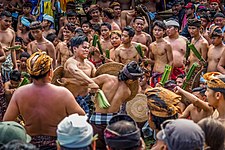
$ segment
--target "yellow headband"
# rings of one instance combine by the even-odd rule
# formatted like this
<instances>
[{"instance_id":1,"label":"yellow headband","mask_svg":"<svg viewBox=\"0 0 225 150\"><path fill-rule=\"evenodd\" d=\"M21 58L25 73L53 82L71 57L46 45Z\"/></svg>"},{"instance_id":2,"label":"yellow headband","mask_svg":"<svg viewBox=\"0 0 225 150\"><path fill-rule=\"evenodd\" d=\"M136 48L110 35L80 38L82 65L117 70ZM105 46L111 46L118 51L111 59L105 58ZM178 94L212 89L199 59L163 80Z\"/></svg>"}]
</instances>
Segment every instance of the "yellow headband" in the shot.
<instances>
[{"instance_id":1,"label":"yellow headband","mask_svg":"<svg viewBox=\"0 0 225 150\"><path fill-rule=\"evenodd\" d=\"M216 88L225 89L225 84L222 80L218 78L218 75L222 75L221 73L217 72L211 72L204 74L203 77L206 81L207 79L207 86L210 88Z\"/></svg>"},{"instance_id":2,"label":"yellow headband","mask_svg":"<svg viewBox=\"0 0 225 150\"><path fill-rule=\"evenodd\" d=\"M181 98L182 97L178 95L173 92L162 87L157 87L155 88L150 88L146 89L145 93L147 96L148 100L147 102L150 109L150 112L154 115L160 117L170 117L180 112L180 108L176 105L180 102ZM152 98L153 94L159 98L153 99Z\"/></svg>"},{"instance_id":3,"label":"yellow headband","mask_svg":"<svg viewBox=\"0 0 225 150\"><path fill-rule=\"evenodd\" d=\"M43 52L40 50L37 52L36 52L30 56L27 60L27 69L29 74L33 76L38 76L43 75L48 72L51 68L52 60L52 58L45 53L47 52Z\"/></svg>"}]
</instances>

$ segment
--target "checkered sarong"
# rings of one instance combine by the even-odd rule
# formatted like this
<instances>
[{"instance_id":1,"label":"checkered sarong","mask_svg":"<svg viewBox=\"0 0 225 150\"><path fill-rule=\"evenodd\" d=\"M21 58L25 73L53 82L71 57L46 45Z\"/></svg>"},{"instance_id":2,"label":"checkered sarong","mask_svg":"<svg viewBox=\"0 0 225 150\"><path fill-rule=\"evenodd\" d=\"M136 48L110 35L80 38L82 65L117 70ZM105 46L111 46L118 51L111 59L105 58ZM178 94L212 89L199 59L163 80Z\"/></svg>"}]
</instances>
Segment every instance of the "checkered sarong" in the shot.
<instances>
[{"instance_id":1,"label":"checkered sarong","mask_svg":"<svg viewBox=\"0 0 225 150\"><path fill-rule=\"evenodd\" d=\"M106 113L108 114L98 113L94 112L91 116L89 121L91 122L89 123L100 125L107 125L111 118L115 115L117 115L117 113Z\"/></svg>"}]
</instances>

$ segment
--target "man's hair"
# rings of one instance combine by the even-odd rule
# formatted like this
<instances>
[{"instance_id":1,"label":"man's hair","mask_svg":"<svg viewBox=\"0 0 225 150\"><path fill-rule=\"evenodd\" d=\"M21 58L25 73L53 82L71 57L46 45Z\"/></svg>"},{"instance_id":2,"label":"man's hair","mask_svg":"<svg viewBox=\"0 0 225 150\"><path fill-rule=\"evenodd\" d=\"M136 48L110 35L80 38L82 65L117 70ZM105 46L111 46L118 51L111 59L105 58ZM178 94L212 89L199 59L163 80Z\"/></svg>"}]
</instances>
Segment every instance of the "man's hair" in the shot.
<instances>
[{"instance_id":1,"label":"man's hair","mask_svg":"<svg viewBox=\"0 0 225 150\"><path fill-rule=\"evenodd\" d=\"M113 30L115 31L111 31L110 35L110 39L114 33L115 34L119 36L121 39L121 33L117 31Z\"/></svg>"},{"instance_id":2,"label":"man's hair","mask_svg":"<svg viewBox=\"0 0 225 150\"><path fill-rule=\"evenodd\" d=\"M114 17L113 10L110 8L104 8L106 9L102 9L104 10L102 11L104 15L105 16L109 18L110 19L114 19Z\"/></svg>"},{"instance_id":3,"label":"man's hair","mask_svg":"<svg viewBox=\"0 0 225 150\"><path fill-rule=\"evenodd\" d=\"M133 22L134 22L138 19L139 19L145 22L144 18L140 16L138 16L134 18Z\"/></svg>"},{"instance_id":4,"label":"man's hair","mask_svg":"<svg viewBox=\"0 0 225 150\"><path fill-rule=\"evenodd\" d=\"M98 24L94 24L93 26L92 24L92 29L100 35L101 31L100 33L100 27L102 27Z\"/></svg>"},{"instance_id":5,"label":"man's hair","mask_svg":"<svg viewBox=\"0 0 225 150\"><path fill-rule=\"evenodd\" d=\"M83 24L86 24L91 28L92 25L91 24L89 21L84 21L81 23L81 27Z\"/></svg>"},{"instance_id":6,"label":"man's hair","mask_svg":"<svg viewBox=\"0 0 225 150\"><path fill-rule=\"evenodd\" d=\"M23 150L38 150L38 148L36 148L36 146L30 143L27 143L20 140L13 140L11 141L5 145L2 147L4 148L0 147L4 150L20 150L18 149Z\"/></svg>"},{"instance_id":7,"label":"man's hair","mask_svg":"<svg viewBox=\"0 0 225 150\"><path fill-rule=\"evenodd\" d=\"M88 42L88 40L86 36L76 36L78 37L74 37L70 40L71 44L71 46L70 44L71 48L75 47L79 47L81 45L85 42Z\"/></svg>"},{"instance_id":8,"label":"man's hair","mask_svg":"<svg viewBox=\"0 0 225 150\"><path fill-rule=\"evenodd\" d=\"M198 122L198 125L201 127L205 134L205 141L206 145L210 147L209 150L223 150L224 146L225 134L225 129L223 125L220 121L210 118L205 118Z\"/></svg>"},{"instance_id":9,"label":"man's hair","mask_svg":"<svg viewBox=\"0 0 225 150\"><path fill-rule=\"evenodd\" d=\"M25 8L32 8L32 3L31 2L27 2L25 3L24 3L22 7Z\"/></svg>"},{"instance_id":10,"label":"man's hair","mask_svg":"<svg viewBox=\"0 0 225 150\"><path fill-rule=\"evenodd\" d=\"M116 2L112 2L109 6L109 8L114 9L115 6L119 6L120 7L121 6L120 3Z\"/></svg>"},{"instance_id":11,"label":"man's hair","mask_svg":"<svg viewBox=\"0 0 225 150\"><path fill-rule=\"evenodd\" d=\"M42 26L42 23L39 21L34 21L32 22L31 22L30 26L30 30L40 29L44 28Z\"/></svg>"},{"instance_id":12,"label":"man's hair","mask_svg":"<svg viewBox=\"0 0 225 150\"><path fill-rule=\"evenodd\" d=\"M1 18L4 17L12 17L12 14L8 11L3 11L1 14Z\"/></svg>"},{"instance_id":13,"label":"man's hair","mask_svg":"<svg viewBox=\"0 0 225 150\"><path fill-rule=\"evenodd\" d=\"M111 30L111 24L107 23L109 22L104 22L100 25L102 26L100 27L105 26L110 30Z\"/></svg>"},{"instance_id":14,"label":"man's hair","mask_svg":"<svg viewBox=\"0 0 225 150\"><path fill-rule=\"evenodd\" d=\"M76 7L76 5L74 1L70 1L66 3L66 10L71 9L75 9Z\"/></svg>"},{"instance_id":15,"label":"man's hair","mask_svg":"<svg viewBox=\"0 0 225 150\"><path fill-rule=\"evenodd\" d=\"M185 77L185 75L183 74L181 74L176 77L179 78L184 79Z\"/></svg>"},{"instance_id":16,"label":"man's hair","mask_svg":"<svg viewBox=\"0 0 225 150\"><path fill-rule=\"evenodd\" d=\"M51 33L47 35L46 38L48 40L53 43L53 42L57 37L58 36L54 33Z\"/></svg>"},{"instance_id":17,"label":"man's hair","mask_svg":"<svg viewBox=\"0 0 225 150\"><path fill-rule=\"evenodd\" d=\"M14 70L10 72L10 80L15 81L17 82L21 80L21 74L18 70Z\"/></svg>"},{"instance_id":18,"label":"man's hair","mask_svg":"<svg viewBox=\"0 0 225 150\"><path fill-rule=\"evenodd\" d=\"M166 30L166 26L164 22L159 20L157 20L153 23L153 27L152 27L153 29L156 25L157 26L163 29L164 30Z\"/></svg>"},{"instance_id":19,"label":"man's hair","mask_svg":"<svg viewBox=\"0 0 225 150\"><path fill-rule=\"evenodd\" d=\"M31 55L27 52L22 52L20 55L20 59L23 57L29 58L30 56Z\"/></svg>"},{"instance_id":20,"label":"man's hair","mask_svg":"<svg viewBox=\"0 0 225 150\"><path fill-rule=\"evenodd\" d=\"M129 36L132 37L134 37L135 33L135 31L131 26L128 26L124 27L123 31L127 31Z\"/></svg>"},{"instance_id":21,"label":"man's hair","mask_svg":"<svg viewBox=\"0 0 225 150\"><path fill-rule=\"evenodd\" d=\"M178 118L178 114L172 115L174 116L166 117L160 117L156 116L151 113L152 122L154 122L154 124L156 128L156 129L161 130L161 129L160 125L165 121L171 119L177 119Z\"/></svg>"},{"instance_id":22,"label":"man's hair","mask_svg":"<svg viewBox=\"0 0 225 150\"><path fill-rule=\"evenodd\" d=\"M68 23L64 25L64 29L66 29L72 32L73 33L74 33L76 28L75 24L71 23Z\"/></svg>"},{"instance_id":23,"label":"man's hair","mask_svg":"<svg viewBox=\"0 0 225 150\"><path fill-rule=\"evenodd\" d=\"M70 12L66 13L67 18L70 17L77 16L77 13L73 11L68 11Z\"/></svg>"}]
</instances>

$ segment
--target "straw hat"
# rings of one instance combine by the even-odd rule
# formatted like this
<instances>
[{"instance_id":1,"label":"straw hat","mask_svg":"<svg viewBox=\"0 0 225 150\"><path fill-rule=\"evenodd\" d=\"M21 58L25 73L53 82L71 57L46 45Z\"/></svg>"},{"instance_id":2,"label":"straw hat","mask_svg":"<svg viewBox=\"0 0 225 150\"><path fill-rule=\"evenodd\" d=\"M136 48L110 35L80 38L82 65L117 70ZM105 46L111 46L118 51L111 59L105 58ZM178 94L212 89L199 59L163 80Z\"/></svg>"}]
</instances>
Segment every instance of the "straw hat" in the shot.
<instances>
[{"instance_id":1,"label":"straw hat","mask_svg":"<svg viewBox=\"0 0 225 150\"><path fill-rule=\"evenodd\" d=\"M103 74L108 74L117 76L118 75L120 70L122 70L124 66L124 64L115 62L110 62L105 64L104 64L99 67L96 72L95 75L96 76ZM131 95L125 100L128 101L132 99L137 95L139 87L139 84L138 80L136 80L130 84L127 84L127 85L131 91Z\"/></svg>"},{"instance_id":2,"label":"straw hat","mask_svg":"<svg viewBox=\"0 0 225 150\"><path fill-rule=\"evenodd\" d=\"M137 94L132 100L126 103L126 111L129 116L137 122L143 122L147 120L148 119L147 110L147 96L143 94Z\"/></svg>"},{"instance_id":3,"label":"straw hat","mask_svg":"<svg viewBox=\"0 0 225 150\"><path fill-rule=\"evenodd\" d=\"M57 67L53 72L53 75L51 83L58 86L61 86L61 83L60 85L59 80L63 77L64 73L64 69L63 66L61 66Z\"/></svg>"}]
</instances>

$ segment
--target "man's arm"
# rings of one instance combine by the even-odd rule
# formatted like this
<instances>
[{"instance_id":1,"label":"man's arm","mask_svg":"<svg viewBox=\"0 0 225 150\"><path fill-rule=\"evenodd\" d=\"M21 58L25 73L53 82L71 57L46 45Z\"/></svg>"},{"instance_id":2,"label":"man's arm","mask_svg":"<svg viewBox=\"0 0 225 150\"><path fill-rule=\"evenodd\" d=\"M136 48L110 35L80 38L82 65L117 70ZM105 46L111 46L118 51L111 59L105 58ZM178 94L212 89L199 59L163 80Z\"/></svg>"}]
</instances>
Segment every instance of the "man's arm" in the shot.
<instances>
[{"instance_id":1,"label":"man's arm","mask_svg":"<svg viewBox=\"0 0 225 150\"><path fill-rule=\"evenodd\" d=\"M209 48L208 43L204 42L202 45L201 50L201 54L204 59L207 60L208 46Z\"/></svg>"},{"instance_id":2,"label":"man's arm","mask_svg":"<svg viewBox=\"0 0 225 150\"><path fill-rule=\"evenodd\" d=\"M11 50L11 53L13 65L14 69L18 69L16 61L16 54L15 50ZM12 32L13 34L13 38L10 46L13 47L11 46L15 46L15 36L16 36L14 31Z\"/></svg>"},{"instance_id":3,"label":"man's arm","mask_svg":"<svg viewBox=\"0 0 225 150\"><path fill-rule=\"evenodd\" d=\"M6 59L5 53L2 47L1 41L0 43L0 62L4 62Z\"/></svg>"},{"instance_id":4,"label":"man's arm","mask_svg":"<svg viewBox=\"0 0 225 150\"><path fill-rule=\"evenodd\" d=\"M225 50L224 50L221 57L219 62L217 66L217 70L223 74L225 74Z\"/></svg>"},{"instance_id":5,"label":"man's arm","mask_svg":"<svg viewBox=\"0 0 225 150\"><path fill-rule=\"evenodd\" d=\"M61 55L60 50L61 44L60 43L56 46L57 60L57 65L60 66L61 64Z\"/></svg>"},{"instance_id":6,"label":"man's arm","mask_svg":"<svg viewBox=\"0 0 225 150\"><path fill-rule=\"evenodd\" d=\"M173 59L172 48L170 44L169 43L166 47L167 51L166 50L167 54L168 64L172 66L173 64Z\"/></svg>"},{"instance_id":7,"label":"man's arm","mask_svg":"<svg viewBox=\"0 0 225 150\"><path fill-rule=\"evenodd\" d=\"M182 115L180 116L179 117L179 118L183 118L186 119L190 116L190 112L193 105L191 103L184 111Z\"/></svg>"},{"instance_id":8,"label":"man's arm","mask_svg":"<svg viewBox=\"0 0 225 150\"><path fill-rule=\"evenodd\" d=\"M120 58L119 53L120 50L117 48L115 50L115 62L120 62Z\"/></svg>"},{"instance_id":9,"label":"man's arm","mask_svg":"<svg viewBox=\"0 0 225 150\"><path fill-rule=\"evenodd\" d=\"M56 66L56 51L54 45L51 43L49 43L47 47L48 53L48 54L53 60L53 68L57 67Z\"/></svg>"},{"instance_id":10,"label":"man's arm","mask_svg":"<svg viewBox=\"0 0 225 150\"><path fill-rule=\"evenodd\" d=\"M30 41L27 46L27 51L31 56L32 54L32 43Z\"/></svg>"},{"instance_id":11,"label":"man's arm","mask_svg":"<svg viewBox=\"0 0 225 150\"><path fill-rule=\"evenodd\" d=\"M152 48L152 45L150 43L149 49L149 53L150 63L153 64L155 63L154 56Z\"/></svg>"},{"instance_id":12,"label":"man's arm","mask_svg":"<svg viewBox=\"0 0 225 150\"><path fill-rule=\"evenodd\" d=\"M16 90L12 97L9 104L7 109L4 115L3 120L4 121L16 121L16 119L19 114L19 109L16 101L16 97L18 97L18 93L19 94Z\"/></svg>"}]
</instances>

